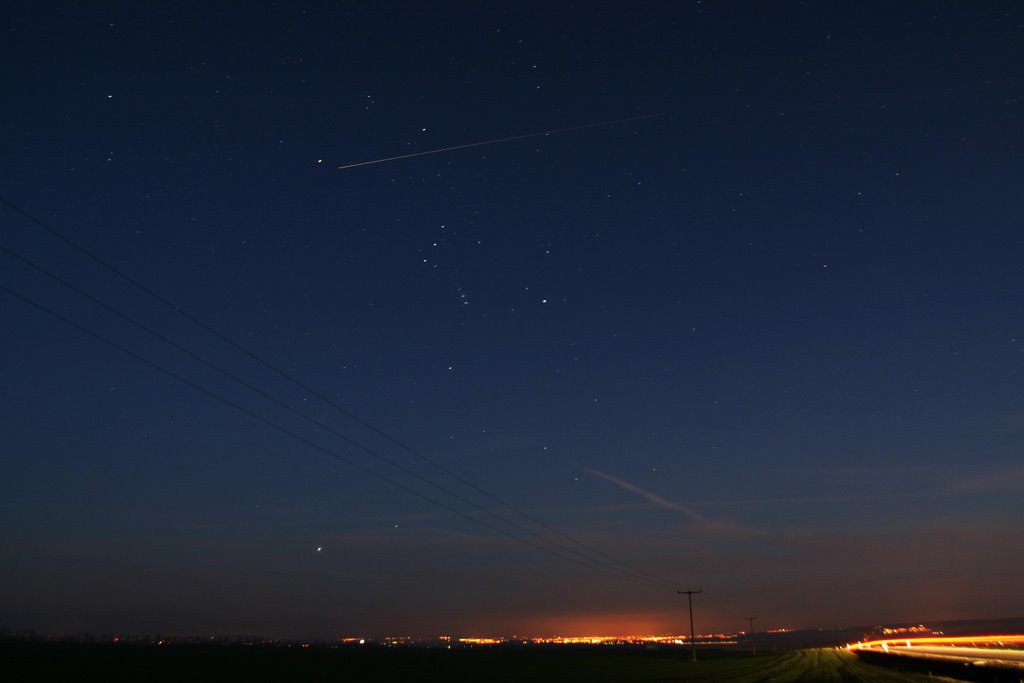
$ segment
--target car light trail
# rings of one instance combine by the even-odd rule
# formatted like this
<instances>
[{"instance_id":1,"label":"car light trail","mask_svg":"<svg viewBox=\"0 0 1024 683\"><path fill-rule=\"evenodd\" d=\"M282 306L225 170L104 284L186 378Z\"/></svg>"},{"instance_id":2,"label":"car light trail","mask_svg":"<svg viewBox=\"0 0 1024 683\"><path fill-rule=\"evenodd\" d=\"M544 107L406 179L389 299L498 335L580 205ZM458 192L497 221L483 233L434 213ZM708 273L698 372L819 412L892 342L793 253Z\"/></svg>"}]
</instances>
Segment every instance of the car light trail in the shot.
<instances>
[{"instance_id":1,"label":"car light trail","mask_svg":"<svg viewBox=\"0 0 1024 683\"><path fill-rule=\"evenodd\" d=\"M1000 635L946 636L937 636L881 639L865 641L847 645L847 650L864 650L876 647L885 649L889 647L904 647L911 648L916 645L975 645L982 644L1003 646L1009 644L1024 644L1024 634L1004 634Z\"/></svg>"}]
</instances>

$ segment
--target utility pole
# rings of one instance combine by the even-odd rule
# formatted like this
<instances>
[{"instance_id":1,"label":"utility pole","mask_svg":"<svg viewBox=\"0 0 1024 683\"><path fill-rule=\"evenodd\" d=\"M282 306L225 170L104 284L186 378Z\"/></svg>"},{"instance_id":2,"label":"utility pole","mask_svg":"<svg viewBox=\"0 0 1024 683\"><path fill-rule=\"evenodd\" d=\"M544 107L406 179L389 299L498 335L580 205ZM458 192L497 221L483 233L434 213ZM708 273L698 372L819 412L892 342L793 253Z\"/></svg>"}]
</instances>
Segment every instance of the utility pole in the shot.
<instances>
[{"instance_id":1,"label":"utility pole","mask_svg":"<svg viewBox=\"0 0 1024 683\"><path fill-rule=\"evenodd\" d=\"M691 641L692 657L693 663L697 661L695 642L695 636L692 605L692 595L702 593L702 589L689 589L685 591L677 590L677 594L686 594L688 597L689 613L691 633Z\"/></svg>"},{"instance_id":2,"label":"utility pole","mask_svg":"<svg viewBox=\"0 0 1024 683\"><path fill-rule=\"evenodd\" d=\"M748 634L751 638L752 648L752 654L756 655L756 643L753 638L754 631L753 622L758 617L744 617L749 622L750 626Z\"/></svg>"}]
</instances>

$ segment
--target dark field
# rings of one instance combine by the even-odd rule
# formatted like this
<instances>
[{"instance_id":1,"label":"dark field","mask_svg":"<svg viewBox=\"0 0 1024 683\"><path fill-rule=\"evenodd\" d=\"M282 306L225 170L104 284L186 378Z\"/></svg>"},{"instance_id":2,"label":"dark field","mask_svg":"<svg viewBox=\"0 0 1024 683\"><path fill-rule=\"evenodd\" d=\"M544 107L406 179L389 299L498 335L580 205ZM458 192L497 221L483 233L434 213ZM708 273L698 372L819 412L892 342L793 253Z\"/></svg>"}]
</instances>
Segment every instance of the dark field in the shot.
<instances>
[{"instance_id":1,"label":"dark field","mask_svg":"<svg viewBox=\"0 0 1024 683\"><path fill-rule=\"evenodd\" d=\"M903 672L865 663L846 653L828 649L804 650L756 655L716 652L700 652L701 660L694 665L687 651L653 651L625 648L494 648L446 650L434 649L312 649L229 646L190 646L102 645L7 642L0 645L0 679L7 681L351 681L554 682L669 681L712 683L855 681L904 683L937 680L924 673Z\"/></svg>"}]
</instances>

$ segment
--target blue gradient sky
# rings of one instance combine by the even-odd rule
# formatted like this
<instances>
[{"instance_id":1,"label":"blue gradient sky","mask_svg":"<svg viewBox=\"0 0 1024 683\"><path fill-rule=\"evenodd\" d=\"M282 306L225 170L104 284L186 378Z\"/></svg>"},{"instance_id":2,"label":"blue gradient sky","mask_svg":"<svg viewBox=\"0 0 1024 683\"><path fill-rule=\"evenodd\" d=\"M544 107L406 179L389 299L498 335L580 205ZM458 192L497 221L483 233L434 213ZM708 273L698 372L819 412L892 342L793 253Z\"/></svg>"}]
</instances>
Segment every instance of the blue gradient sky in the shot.
<instances>
[{"instance_id":1,"label":"blue gradient sky","mask_svg":"<svg viewBox=\"0 0 1024 683\"><path fill-rule=\"evenodd\" d=\"M4 252L2 284L261 416L463 512L461 517L356 470L120 353L7 293L0 296L3 447L0 451L0 626L64 631L249 632L280 636L574 633L683 630L683 603L673 588L700 587L698 630L741 630L749 613L765 628L1020 615L1024 471L1022 151L1024 13L1016 3L563 3L14 3L5 30L0 195L343 407L528 514L662 580L660 588L618 579L551 556L473 522L480 513L379 462L157 341ZM511 513L358 425L146 296L10 208L0 205L3 245L336 430L505 517ZM348 163L652 113L658 117L345 170Z\"/></svg>"}]
</instances>

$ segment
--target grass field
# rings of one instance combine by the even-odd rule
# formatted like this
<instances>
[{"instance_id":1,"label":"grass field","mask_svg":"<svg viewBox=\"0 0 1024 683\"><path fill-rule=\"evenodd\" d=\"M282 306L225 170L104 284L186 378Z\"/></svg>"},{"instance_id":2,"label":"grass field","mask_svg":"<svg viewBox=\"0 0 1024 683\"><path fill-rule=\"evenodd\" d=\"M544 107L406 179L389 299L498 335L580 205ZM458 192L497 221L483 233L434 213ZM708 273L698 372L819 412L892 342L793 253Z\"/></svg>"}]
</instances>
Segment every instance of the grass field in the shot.
<instances>
[{"instance_id":1,"label":"grass field","mask_svg":"<svg viewBox=\"0 0 1024 683\"><path fill-rule=\"evenodd\" d=\"M124 681L282 681L453 682L534 683L609 682L752 683L771 680L778 683L845 682L909 683L916 681L937 681L926 674L901 672L859 661L847 652L823 649L749 655L706 652L696 664L690 661L688 652L649 651L611 648L576 649L558 648L545 649L381 650L353 650L178 646L174 647L0 643L0 678L6 681L83 680Z\"/></svg>"}]
</instances>

